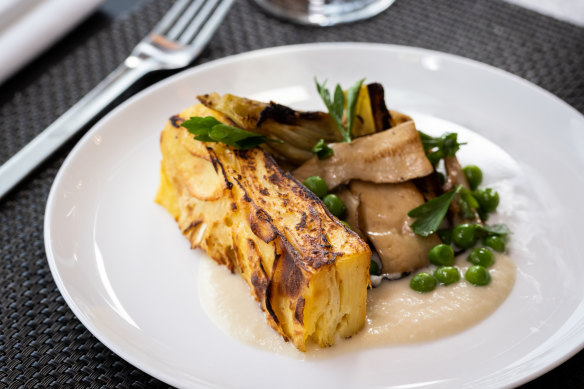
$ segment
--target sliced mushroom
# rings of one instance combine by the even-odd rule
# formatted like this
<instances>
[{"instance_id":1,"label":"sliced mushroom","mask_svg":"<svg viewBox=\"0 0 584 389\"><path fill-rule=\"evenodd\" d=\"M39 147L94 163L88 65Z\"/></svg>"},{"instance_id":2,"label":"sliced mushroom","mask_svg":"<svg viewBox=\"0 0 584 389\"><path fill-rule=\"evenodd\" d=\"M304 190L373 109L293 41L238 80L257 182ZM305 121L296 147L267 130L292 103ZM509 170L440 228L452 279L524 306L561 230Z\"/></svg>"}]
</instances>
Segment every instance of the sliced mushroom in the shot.
<instances>
[{"instance_id":1,"label":"sliced mushroom","mask_svg":"<svg viewBox=\"0 0 584 389\"><path fill-rule=\"evenodd\" d=\"M413 182L424 197L426 201L428 201L443 194L444 191L439 174L435 171L430 175L413 180Z\"/></svg>"},{"instance_id":2,"label":"sliced mushroom","mask_svg":"<svg viewBox=\"0 0 584 389\"><path fill-rule=\"evenodd\" d=\"M383 86L378 83L372 83L367 85L368 92L373 119L375 123L376 132L378 132L398 126L398 125L413 120L410 116L394 110L388 110L385 103L385 95Z\"/></svg>"},{"instance_id":3,"label":"sliced mushroom","mask_svg":"<svg viewBox=\"0 0 584 389\"><path fill-rule=\"evenodd\" d=\"M443 187L445 192L453 189L459 185L466 189L470 189L468 182L460 164L456 156L449 156L444 158L444 164L446 172L446 181ZM482 222L477 210L472 210L473 217L467 218L463 218L461 215L461 203L460 194L457 194L450 205L449 212L449 216L453 225L455 226L462 223L481 224Z\"/></svg>"},{"instance_id":4,"label":"sliced mushroom","mask_svg":"<svg viewBox=\"0 0 584 389\"><path fill-rule=\"evenodd\" d=\"M409 182L394 184L377 184L355 180L350 183L349 187L352 193L360 198L359 213L359 226L375 248L381 260L383 273L400 273L412 271L427 265L427 254L429 249L440 242L436 234L425 238L414 234L410 227L413 220L406 214L412 209L424 203L424 198L413 183Z\"/></svg>"},{"instance_id":5,"label":"sliced mushroom","mask_svg":"<svg viewBox=\"0 0 584 389\"><path fill-rule=\"evenodd\" d=\"M375 122L375 127L377 132L382 131L391 127L392 127L390 123L392 116L386 106L385 99L385 95L383 86L379 83L374 83L367 85L368 95L369 95L370 105L372 112L372 116Z\"/></svg>"},{"instance_id":6,"label":"sliced mushroom","mask_svg":"<svg viewBox=\"0 0 584 389\"><path fill-rule=\"evenodd\" d=\"M343 187L336 192L345 205L347 210L345 216L344 220L350 227L354 231L362 238L366 237L361 230L359 222L359 213L360 197L349 190L345 187Z\"/></svg>"},{"instance_id":7,"label":"sliced mushroom","mask_svg":"<svg viewBox=\"0 0 584 389\"><path fill-rule=\"evenodd\" d=\"M449 191L460 185L465 188L469 189L469 185L465 175L459 162L456 156L448 156L444 158L444 164L446 172L446 180L443 186L445 192Z\"/></svg>"},{"instance_id":8,"label":"sliced mushroom","mask_svg":"<svg viewBox=\"0 0 584 389\"><path fill-rule=\"evenodd\" d=\"M229 94L222 95L211 93L197 96L203 105L223 114L236 126L251 131L282 140L284 144L270 143L262 146L278 158L299 165L313 156L312 149L316 143L322 139L326 142L337 142L342 140L341 134L333 119L328 113L317 111L298 111L283 105L272 102L266 103ZM380 84L370 84L361 88L357 103L353 131L353 138L381 131L411 118L398 112L390 112L385 105L383 89Z\"/></svg>"},{"instance_id":9,"label":"sliced mushroom","mask_svg":"<svg viewBox=\"0 0 584 389\"><path fill-rule=\"evenodd\" d=\"M311 176L318 175L324 179L330 189L354 179L359 179L376 183L398 183L425 176L433 172L433 168L426 156L420 139L413 121L409 121L389 130L358 138L349 143L335 143L329 146L335 151L333 156L323 160L314 157L307 161L292 173L300 182Z\"/></svg>"}]
</instances>

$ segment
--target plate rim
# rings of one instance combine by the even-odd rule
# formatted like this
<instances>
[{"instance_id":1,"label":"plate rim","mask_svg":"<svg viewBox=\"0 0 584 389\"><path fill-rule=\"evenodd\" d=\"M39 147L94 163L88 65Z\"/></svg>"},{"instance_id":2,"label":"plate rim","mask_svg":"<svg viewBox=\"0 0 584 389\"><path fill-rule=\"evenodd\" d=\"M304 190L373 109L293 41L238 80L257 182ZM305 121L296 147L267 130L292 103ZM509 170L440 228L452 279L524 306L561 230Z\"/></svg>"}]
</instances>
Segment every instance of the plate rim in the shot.
<instances>
[{"instance_id":1,"label":"plate rim","mask_svg":"<svg viewBox=\"0 0 584 389\"><path fill-rule=\"evenodd\" d=\"M469 66L482 71L487 71L521 85L554 101L578 116L584 122L584 116L577 109L549 91L538 85L508 71L480 61L459 55L419 47L379 43L345 42L318 42L288 45L257 49L216 59L184 69L145 88L111 110L92 126L76 143L59 168L51 187L47 200L44 215L44 246L52 277L60 293L75 316L93 336L114 353L138 369L154 377L177 387L181 387L184 383L172 375L158 369L154 369L148 364L144 364L131 353L119 347L90 322L77 306L62 278L55 260L52 244L50 223L52 208L61 182L66 171L73 162L83 145L101 128L114 117L149 94L155 93L177 79L190 77L211 68L245 60L259 59L263 56L269 57L283 53L328 49L371 50L382 50L420 55L434 55L465 66ZM584 348L584 332L578 341L559 358L547 363L543 367L504 383L507 386L524 384L552 370L574 356ZM212 383L201 380L200 384L207 386ZM579 307L584 304L584 300L577 306Z\"/></svg>"}]
</instances>

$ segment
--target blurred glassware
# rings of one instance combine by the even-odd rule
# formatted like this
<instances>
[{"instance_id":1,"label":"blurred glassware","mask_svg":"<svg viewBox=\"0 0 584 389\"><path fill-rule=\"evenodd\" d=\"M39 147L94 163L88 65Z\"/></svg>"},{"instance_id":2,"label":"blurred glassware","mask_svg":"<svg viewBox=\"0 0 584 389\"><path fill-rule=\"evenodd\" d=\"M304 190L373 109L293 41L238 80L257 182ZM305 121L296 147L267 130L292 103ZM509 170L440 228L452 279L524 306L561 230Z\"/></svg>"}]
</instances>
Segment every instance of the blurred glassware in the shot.
<instances>
[{"instance_id":1,"label":"blurred glassware","mask_svg":"<svg viewBox=\"0 0 584 389\"><path fill-rule=\"evenodd\" d=\"M254 0L257 5L270 14L279 18L297 23L309 25L328 26L361 20L377 15L388 8L395 0Z\"/></svg>"}]
</instances>

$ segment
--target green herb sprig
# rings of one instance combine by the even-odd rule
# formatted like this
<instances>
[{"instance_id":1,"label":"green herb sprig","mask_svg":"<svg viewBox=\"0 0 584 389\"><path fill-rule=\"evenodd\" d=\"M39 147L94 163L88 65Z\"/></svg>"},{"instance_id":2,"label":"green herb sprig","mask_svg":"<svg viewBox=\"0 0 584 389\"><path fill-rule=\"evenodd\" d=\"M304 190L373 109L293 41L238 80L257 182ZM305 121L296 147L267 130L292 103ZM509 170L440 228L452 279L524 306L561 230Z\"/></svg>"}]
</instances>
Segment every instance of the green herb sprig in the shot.
<instances>
[{"instance_id":1,"label":"green herb sprig","mask_svg":"<svg viewBox=\"0 0 584 389\"><path fill-rule=\"evenodd\" d=\"M434 137L424 133L422 131L418 131L422 142L423 147L429 160L435 168L442 158L450 156L454 156L461 146L467 143L459 143L457 139L457 133L446 133L439 137Z\"/></svg>"},{"instance_id":2,"label":"green herb sprig","mask_svg":"<svg viewBox=\"0 0 584 389\"><path fill-rule=\"evenodd\" d=\"M181 124L190 132L195 135L195 139L204 142L221 142L239 149L250 149L266 142L283 143L283 141L266 137L260 134L221 123L215 118L210 115L205 117L192 117Z\"/></svg>"},{"instance_id":3,"label":"green herb sprig","mask_svg":"<svg viewBox=\"0 0 584 389\"><path fill-rule=\"evenodd\" d=\"M417 219L412 223L411 227L414 233L425 237L430 235L436 231L442 222L455 195L463 188L459 186L454 189L423 204L409 211L408 216Z\"/></svg>"},{"instance_id":4,"label":"green herb sprig","mask_svg":"<svg viewBox=\"0 0 584 389\"><path fill-rule=\"evenodd\" d=\"M316 88L328 111L338 128L342 136L344 142L351 143L351 133L355 117L356 105L361 87L365 79L361 79L348 89L347 94L346 114L347 122L347 127L343 126L343 117L345 113L345 98L343 90L339 84L336 85L332 101L330 92L326 87L326 79L321 85L315 77Z\"/></svg>"}]
</instances>

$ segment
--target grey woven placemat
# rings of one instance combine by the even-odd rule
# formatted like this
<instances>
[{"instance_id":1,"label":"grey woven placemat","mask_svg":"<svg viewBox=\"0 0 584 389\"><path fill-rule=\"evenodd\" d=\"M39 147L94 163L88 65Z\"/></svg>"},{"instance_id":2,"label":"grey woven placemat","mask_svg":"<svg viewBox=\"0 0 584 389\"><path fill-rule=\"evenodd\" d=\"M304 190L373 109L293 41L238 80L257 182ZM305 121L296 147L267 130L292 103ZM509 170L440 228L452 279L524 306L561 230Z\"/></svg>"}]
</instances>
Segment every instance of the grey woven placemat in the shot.
<instances>
[{"instance_id":1,"label":"grey woven placemat","mask_svg":"<svg viewBox=\"0 0 584 389\"><path fill-rule=\"evenodd\" d=\"M516 74L552 92L584 113L584 29L546 17L497 0L399 0L385 13L369 21L326 29L303 27L280 22L265 15L246 0L238 0L197 64L236 53L280 45L320 41L361 41L399 44L434 49L467 57L493 65ZM47 195L57 171L74 142L70 142L0 203L0 387L84 387L149 388L166 386L118 357L93 337L79 322L64 302L50 274L43 245L43 216ZM6 160L107 75L149 30L172 3L168 0L153 0L125 16L108 23L97 22L95 16L0 88L0 164ZM532 388L553 383L568 387L584 387L583 375L570 374L575 370L579 371L584 359L581 353L559 368L532 383ZM128 95L159 79L162 75L150 77L131 91Z\"/></svg>"}]
</instances>

